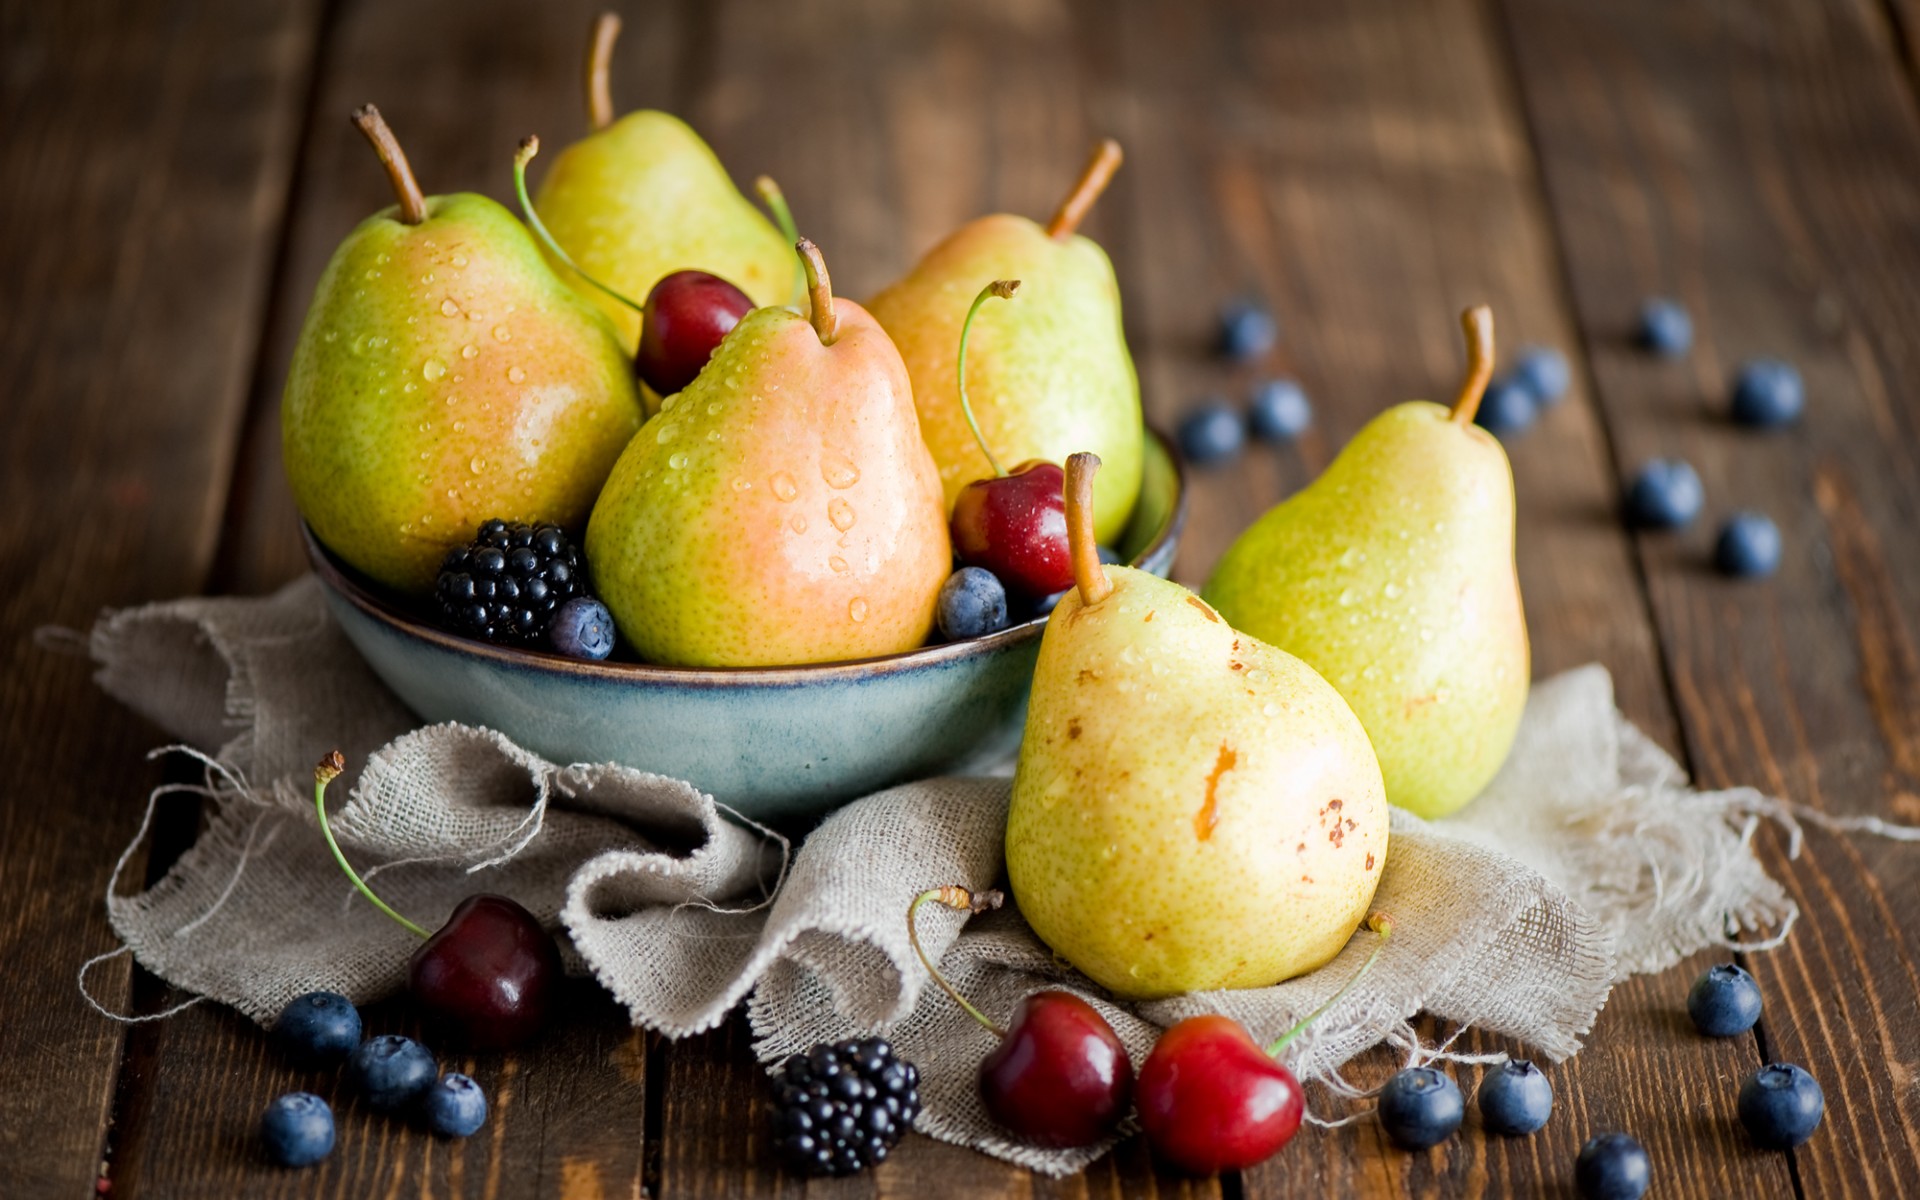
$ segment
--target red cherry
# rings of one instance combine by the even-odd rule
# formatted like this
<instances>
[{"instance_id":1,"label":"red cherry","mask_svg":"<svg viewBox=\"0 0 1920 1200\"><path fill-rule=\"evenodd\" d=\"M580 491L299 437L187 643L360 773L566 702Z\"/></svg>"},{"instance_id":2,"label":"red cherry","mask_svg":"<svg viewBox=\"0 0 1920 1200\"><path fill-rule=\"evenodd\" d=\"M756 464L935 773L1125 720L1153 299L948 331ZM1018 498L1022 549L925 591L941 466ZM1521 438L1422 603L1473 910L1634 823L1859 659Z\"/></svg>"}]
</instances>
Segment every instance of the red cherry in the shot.
<instances>
[{"instance_id":1,"label":"red cherry","mask_svg":"<svg viewBox=\"0 0 1920 1200\"><path fill-rule=\"evenodd\" d=\"M410 958L410 994L430 1018L452 1029L469 1045L486 1048L508 1047L525 1042L545 1027L563 970L556 943L533 914L517 902L499 895L479 894L463 900L443 926Z\"/></svg>"},{"instance_id":2,"label":"red cherry","mask_svg":"<svg viewBox=\"0 0 1920 1200\"><path fill-rule=\"evenodd\" d=\"M332 833L325 804L325 788L346 769L344 756L336 749L315 766L315 804L321 831L336 861L353 884L377 909L425 941L409 962L410 992L429 1017L476 1047L508 1047L527 1040L541 1029L552 1006L563 968L554 939L525 907L504 896L481 894L463 900L439 930L432 934L393 909L370 889L346 859Z\"/></svg>"},{"instance_id":3,"label":"red cherry","mask_svg":"<svg viewBox=\"0 0 1920 1200\"><path fill-rule=\"evenodd\" d=\"M662 397L679 392L693 381L727 333L755 306L749 297L735 285L715 275L699 270L680 270L662 277L649 292L644 305L642 330L635 357L635 368L639 378Z\"/></svg>"},{"instance_id":4,"label":"red cherry","mask_svg":"<svg viewBox=\"0 0 1920 1200\"><path fill-rule=\"evenodd\" d=\"M1056 464L1035 459L1014 468L1008 475L983 478L969 483L956 498L951 520L951 534L955 550L963 564L982 567L994 573L1008 589L1036 598L1060 591L1073 584L1064 501L1064 471Z\"/></svg>"},{"instance_id":5,"label":"red cherry","mask_svg":"<svg viewBox=\"0 0 1920 1200\"><path fill-rule=\"evenodd\" d=\"M1293 1074L1265 1051L1238 1022L1221 1015L1206 1015L1183 1020L1162 1034L1141 1070L1136 1095L1142 1128L1155 1154L1175 1167L1200 1175L1251 1167L1278 1152L1297 1132L1304 1109L1303 1091Z\"/></svg>"},{"instance_id":6,"label":"red cherry","mask_svg":"<svg viewBox=\"0 0 1920 1200\"><path fill-rule=\"evenodd\" d=\"M1001 1125L1032 1142L1061 1148L1089 1145L1109 1134L1128 1108L1133 1085L1133 1068L1126 1049L1103 1016L1082 998L1063 991L1048 990L1030 994L1021 1003L998 1046L980 1063L979 1086L988 1113Z\"/></svg>"}]
</instances>

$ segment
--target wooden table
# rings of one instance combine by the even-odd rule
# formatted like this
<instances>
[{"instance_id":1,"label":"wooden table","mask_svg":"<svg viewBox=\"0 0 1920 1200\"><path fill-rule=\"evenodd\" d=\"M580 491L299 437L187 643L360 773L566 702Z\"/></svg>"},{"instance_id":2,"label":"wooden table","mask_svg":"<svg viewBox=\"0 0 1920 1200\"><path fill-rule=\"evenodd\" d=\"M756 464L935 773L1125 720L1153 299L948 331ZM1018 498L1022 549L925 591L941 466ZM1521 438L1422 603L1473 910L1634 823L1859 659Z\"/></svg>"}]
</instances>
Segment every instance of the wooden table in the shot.
<instances>
[{"instance_id":1,"label":"wooden table","mask_svg":"<svg viewBox=\"0 0 1920 1200\"><path fill-rule=\"evenodd\" d=\"M1317 428L1296 445L1198 476L1178 577L1196 586L1237 529L1315 474L1366 418L1400 398L1444 393L1458 369L1457 310L1490 301L1505 345L1559 345L1575 363L1572 398L1511 446L1521 498L1519 562L1540 673L1603 661L1627 711L1708 785L1750 783L1831 812L1920 817L1920 0L1197 3L1187 0L631 4L616 63L616 96L687 115L741 177L775 174L848 295L869 295L957 222L992 209L1047 213L1097 133L1119 137L1129 161L1088 227L1113 253L1149 413L1166 425L1206 393L1242 396L1254 377L1205 353L1216 306L1246 292L1274 305L1284 337L1260 370L1297 375L1316 401ZM915 1135L875 1174L807 1186L770 1164L758 1073L742 1023L674 1045L639 1033L583 984L580 1019L534 1053L477 1061L495 1110L482 1136L451 1145L345 1106L332 1159L298 1174L266 1165L250 1133L270 1097L305 1085L245 1020L209 1007L127 1028L86 1011L72 982L79 962L112 946L99 892L162 769L142 756L161 736L94 690L84 664L33 643L42 623L84 627L100 608L198 592L261 593L303 569L279 464L278 394L307 296L337 239L391 197L346 112L367 98L383 104L429 191L508 192L511 147L529 131L556 143L582 131L576 72L591 4L491 0L220 0L137 4L8 2L0 22L0 370L7 421L0 439L0 723L7 755L0 846L0 1196L238 1196L1142 1195L1568 1195L1576 1146L1598 1129L1630 1129L1652 1153L1659 1196L1911 1196L1920 1152L1920 850L1815 834L1794 863L1770 830L1758 846L1805 913L1784 949L1750 959L1769 1006L1753 1037L1711 1043L1685 1024L1685 988L1717 952L1618 987L1580 1057L1552 1071L1559 1108L1543 1134L1515 1142L1464 1134L1428 1154L1389 1150L1372 1124L1304 1135L1279 1159L1234 1179L1181 1180L1155 1173L1137 1141L1077 1178L1053 1182ZM1769 583L1727 583L1707 568L1714 519L1680 535L1629 536L1615 515L1621 476L1650 455L1684 455L1707 481L1710 518L1756 506L1780 522L1787 561ZM1828 1089L1825 1126L1791 1155L1753 1151L1733 1119L1738 1079L1772 1058L1804 1063ZM1742 433L1723 418L1735 365L1758 354L1794 361L1808 380L1808 418L1782 435ZM1628 344L1639 300L1674 295L1692 309L1699 340L1684 362L1657 362ZM119 958L92 977L109 1006L153 1012L179 998ZM155 876L194 836L193 807L166 804L143 866Z\"/></svg>"}]
</instances>

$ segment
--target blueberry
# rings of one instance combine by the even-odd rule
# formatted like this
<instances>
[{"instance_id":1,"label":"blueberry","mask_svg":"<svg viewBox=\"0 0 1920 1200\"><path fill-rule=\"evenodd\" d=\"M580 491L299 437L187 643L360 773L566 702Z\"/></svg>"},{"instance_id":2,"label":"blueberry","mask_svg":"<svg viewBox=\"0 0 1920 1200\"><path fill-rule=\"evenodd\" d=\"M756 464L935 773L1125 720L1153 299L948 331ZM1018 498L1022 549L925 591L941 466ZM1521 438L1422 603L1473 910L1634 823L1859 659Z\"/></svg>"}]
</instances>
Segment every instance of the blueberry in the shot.
<instances>
[{"instance_id":1,"label":"blueberry","mask_svg":"<svg viewBox=\"0 0 1920 1200\"><path fill-rule=\"evenodd\" d=\"M381 1035L362 1044L352 1055L350 1066L356 1083L370 1107L380 1111L392 1111L405 1107L432 1086L438 1075L437 1063L429 1049L412 1039L396 1035Z\"/></svg>"},{"instance_id":2,"label":"blueberry","mask_svg":"<svg viewBox=\"0 0 1920 1200\"><path fill-rule=\"evenodd\" d=\"M939 593L937 605L937 622L943 636L951 642L987 635L1007 627L1009 614L1007 593L999 578L984 568L968 566L955 571L943 585Z\"/></svg>"},{"instance_id":3,"label":"blueberry","mask_svg":"<svg viewBox=\"0 0 1920 1200\"><path fill-rule=\"evenodd\" d=\"M1759 428L1775 428L1791 423L1801 415L1805 401L1804 386L1799 372L1789 364L1775 360L1760 359L1748 362L1741 367L1736 378L1731 401L1731 416L1736 423Z\"/></svg>"},{"instance_id":4,"label":"blueberry","mask_svg":"<svg viewBox=\"0 0 1920 1200\"><path fill-rule=\"evenodd\" d=\"M1667 357L1683 356L1690 348L1694 332L1688 311L1677 301L1663 297L1655 297L1644 301L1640 309L1635 340L1644 348L1656 354Z\"/></svg>"},{"instance_id":5,"label":"blueberry","mask_svg":"<svg viewBox=\"0 0 1920 1200\"><path fill-rule=\"evenodd\" d=\"M1824 1094L1818 1082L1800 1066L1776 1062L1761 1068L1747 1079L1740 1090L1737 1107L1740 1119L1755 1143L1766 1149L1789 1149L1807 1140L1819 1125L1824 1109Z\"/></svg>"},{"instance_id":6,"label":"blueberry","mask_svg":"<svg viewBox=\"0 0 1920 1200\"><path fill-rule=\"evenodd\" d=\"M575 658L595 661L607 659L614 648L615 628L611 615L603 603L590 596L577 596L563 603L555 613L548 630L551 647L560 654Z\"/></svg>"},{"instance_id":7,"label":"blueberry","mask_svg":"<svg viewBox=\"0 0 1920 1200\"><path fill-rule=\"evenodd\" d=\"M1278 442L1291 442L1310 428L1313 420L1312 408L1301 385L1292 379L1270 379L1255 385L1249 409L1249 422L1254 435L1264 440Z\"/></svg>"},{"instance_id":8,"label":"blueberry","mask_svg":"<svg viewBox=\"0 0 1920 1200\"><path fill-rule=\"evenodd\" d=\"M1780 534L1775 524L1764 515L1751 512L1735 513L1722 527L1715 544L1714 561L1719 570L1730 576L1746 578L1764 578L1772 575L1780 564L1782 549Z\"/></svg>"},{"instance_id":9,"label":"blueberry","mask_svg":"<svg viewBox=\"0 0 1920 1200\"><path fill-rule=\"evenodd\" d=\"M318 1066L333 1064L345 1059L359 1044L362 1031L361 1017L353 1004L342 995L318 990L299 997L284 1008L275 1022L274 1032L292 1056L303 1065Z\"/></svg>"},{"instance_id":10,"label":"blueberry","mask_svg":"<svg viewBox=\"0 0 1920 1200\"><path fill-rule=\"evenodd\" d=\"M1245 426L1240 417L1222 401L1210 400L1190 413L1178 426L1178 440L1182 455L1195 464L1208 465L1225 461L1237 455L1244 446L1246 434Z\"/></svg>"},{"instance_id":11,"label":"blueberry","mask_svg":"<svg viewBox=\"0 0 1920 1200\"><path fill-rule=\"evenodd\" d=\"M1704 504L1704 490L1696 471L1683 460L1654 459L1645 464L1632 482L1627 499L1628 516L1634 525L1647 528L1678 528L1689 524L1698 514Z\"/></svg>"},{"instance_id":12,"label":"blueberry","mask_svg":"<svg viewBox=\"0 0 1920 1200\"><path fill-rule=\"evenodd\" d=\"M1749 1031L1759 1019L1763 1000L1757 984L1745 970L1734 964L1721 964L1709 968L1693 984L1687 999L1688 1014L1701 1034L1714 1037L1730 1037Z\"/></svg>"},{"instance_id":13,"label":"blueberry","mask_svg":"<svg viewBox=\"0 0 1920 1200\"><path fill-rule=\"evenodd\" d=\"M332 1111L324 1099L310 1093L295 1092L280 1096L269 1105L261 1119L260 1131L266 1150L276 1163L290 1167L304 1167L320 1161L330 1153L335 1141L335 1126Z\"/></svg>"},{"instance_id":14,"label":"blueberry","mask_svg":"<svg viewBox=\"0 0 1920 1200\"><path fill-rule=\"evenodd\" d=\"M1515 361L1512 378L1530 391L1540 407L1550 407L1564 398L1571 384L1571 370L1567 359L1560 351L1547 347L1531 346L1522 349Z\"/></svg>"},{"instance_id":15,"label":"blueberry","mask_svg":"<svg viewBox=\"0 0 1920 1200\"><path fill-rule=\"evenodd\" d=\"M1531 389L1513 378L1498 378L1489 383L1474 417L1475 423L1498 436L1519 433L1531 426L1538 414L1539 404Z\"/></svg>"},{"instance_id":16,"label":"blueberry","mask_svg":"<svg viewBox=\"0 0 1920 1200\"><path fill-rule=\"evenodd\" d=\"M1415 1067L1401 1070L1388 1081L1379 1096L1378 1117L1383 1130L1395 1144L1410 1150L1424 1149L1444 1141L1456 1131L1464 1115L1464 1102L1458 1087L1450 1077L1431 1067Z\"/></svg>"},{"instance_id":17,"label":"blueberry","mask_svg":"<svg viewBox=\"0 0 1920 1200\"><path fill-rule=\"evenodd\" d=\"M1575 1168L1575 1183L1582 1200L1638 1200L1647 1190L1650 1180L1650 1164L1647 1154L1638 1141L1628 1134L1615 1132L1594 1136L1580 1149Z\"/></svg>"},{"instance_id":18,"label":"blueberry","mask_svg":"<svg viewBox=\"0 0 1920 1200\"><path fill-rule=\"evenodd\" d=\"M1096 549L1099 562L1106 565L1120 565L1124 560L1118 551L1105 545L1097 545Z\"/></svg>"},{"instance_id":19,"label":"blueberry","mask_svg":"<svg viewBox=\"0 0 1920 1200\"><path fill-rule=\"evenodd\" d=\"M486 1119L488 1107L484 1091L470 1076L450 1072L428 1089L421 1101L423 1112L430 1130L444 1137L463 1138L471 1135L479 1129Z\"/></svg>"},{"instance_id":20,"label":"blueberry","mask_svg":"<svg viewBox=\"0 0 1920 1200\"><path fill-rule=\"evenodd\" d=\"M1032 612L1034 616L1048 616L1054 610L1071 588L1037 598L1032 605Z\"/></svg>"},{"instance_id":21,"label":"blueberry","mask_svg":"<svg viewBox=\"0 0 1920 1200\"><path fill-rule=\"evenodd\" d=\"M1220 312L1216 347L1223 356L1236 360L1250 360L1265 354L1276 344L1278 334L1277 323L1268 309L1257 300L1243 299L1226 305Z\"/></svg>"},{"instance_id":22,"label":"blueberry","mask_svg":"<svg viewBox=\"0 0 1920 1200\"><path fill-rule=\"evenodd\" d=\"M1536 1132L1547 1123L1553 1109L1553 1089L1547 1077L1531 1061L1511 1059L1492 1068L1480 1085L1478 1100L1484 1126L1492 1132L1509 1136L1521 1136Z\"/></svg>"}]
</instances>

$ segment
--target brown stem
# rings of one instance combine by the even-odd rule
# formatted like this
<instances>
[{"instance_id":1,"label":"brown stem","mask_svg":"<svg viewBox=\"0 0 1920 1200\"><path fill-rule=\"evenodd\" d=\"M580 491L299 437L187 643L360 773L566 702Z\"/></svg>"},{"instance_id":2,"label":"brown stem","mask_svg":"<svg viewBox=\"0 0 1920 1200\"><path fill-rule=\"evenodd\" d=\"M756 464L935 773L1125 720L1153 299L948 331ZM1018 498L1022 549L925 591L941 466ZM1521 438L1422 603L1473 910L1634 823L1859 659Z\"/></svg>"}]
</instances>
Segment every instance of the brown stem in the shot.
<instances>
[{"instance_id":1,"label":"brown stem","mask_svg":"<svg viewBox=\"0 0 1920 1200\"><path fill-rule=\"evenodd\" d=\"M610 91L610 65L613 48L622 27L621 18L611 11L602 13L596 18L590 34L585 67L585 97L591 128L597 131L608 127L615 120Z\"/></svg>"},{"instance_id":2,"label":"brown stem","mask_svg":"<svg viewBox=\"0 0 1920 1200\"><path fill-rule=\"evenodd\" d=\"M1094 528L1093 481L1102 460L1091 452L1079 452L1069 456L1066 464L1064 497L1070 557L1074 578L1085 606L1097 604L1113 592L1113 586L1100 562Z\"/></svg>"},{"instance_id":3,"label":"brown stem","mask_svg":"<svg viewBox=\"0 0 1920 1200\"><path fill-rule=\"evenodd\" d=\"M386 170L398 200L401 222L416 226L427 218L426 199L411 169L403 149L375 106L370 103L353 110L352 121L368 139Z\"/></svg>"},{"instance_id":4,"label":"brown stem","mask_svg":"<svg viewBox=\"0 0 1920 1200\"><path fill-rule=\"evenodd\" d=\"M1467 370L1452 406L1451 420L1463 426L1472 422L1493 373L1495 358L1493 318L1490 308L1485 305L1477 305L1462 312L1461 323L1467 345Z\"/></svg>"},{"instance_id":5,"label":"brown stem","mask_svg":"<svg viewBox=\"0 0 1920 1200\"><path fill-rule=\"evenodd\" d=\"M810 320L822 344L831 346L838 338L838 327L829 273L819 248L809 239L801 237L795 245L804 267L810 304Z\"/></svg>"},{"instance_id":6,"label":"brown stem","mask_svg":"<svg viewBox=\"0 0 1920 1200\"><path fill-rule=\"evenodd\" d=\"M1047 236L1061 242L1073 234L1102 193L1123 161L1122 148L1113 138L1104 138L1097 144L1073 189L1062 202L1046 227Z\"/></svg>"}]
</instances>

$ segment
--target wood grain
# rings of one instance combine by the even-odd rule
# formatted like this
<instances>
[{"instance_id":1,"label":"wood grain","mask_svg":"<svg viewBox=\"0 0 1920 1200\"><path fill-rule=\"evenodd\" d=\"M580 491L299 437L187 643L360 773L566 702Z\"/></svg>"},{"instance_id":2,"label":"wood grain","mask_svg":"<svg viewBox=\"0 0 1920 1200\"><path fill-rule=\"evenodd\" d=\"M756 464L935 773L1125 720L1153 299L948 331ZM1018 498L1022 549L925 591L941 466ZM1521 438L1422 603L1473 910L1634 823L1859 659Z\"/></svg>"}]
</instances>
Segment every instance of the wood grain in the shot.
<instances>
[{"instance_id":1,"label":"wood grain","mask_svg":"<svg viewBox=\"0 0 1920 1200\"><path fill-rule=\"evenodd\" d=\"M575 1016L533 1052L474 1058L473 1071L494 1102L487 1127L468 1143L442 1143L409 1124L364 1113L334 1077L292 1073L259 1029L227 1012L193 1009L157 1030L126 1108L139 1119L116 1137L115 1194L166 1196L296 1195L629 1196L641 1189L645 1167L645 1045L614 1004L582 982ZM261 345L214 584L222 591L268 590L304 570L293 509L280 468L279 401L282 382L311 290L338 241L364 216L392 202L383 176L346 114L364 100L381 104L429 194L473 189L510 203L512 149L527 132L544 133L555 149L586 126L578 82L582 47L596 3L532 6L512 0L400 5L357 0L336 10L324 45L288 220L287 246L277 288L259 313ZM257 1154L250 1131L270 1099L298 1085L339 1100L339 1141L333 1156L313 1171L290 1174ZM616 60L616 95L629 102L663 103L670 91L683 27L676 11L629 12ZM406 1032L398 1003L377 1009L369 1028Z\"/></svg>"},{"instance_id":2,"label":"wood grain","mask_svg":"<svg viewBox=\"0 0 1920 1200\"><path fill-rule=\"evenodd\" d=\"M1582 330L1624 468L1657 454L1684 456L1700 470L1709 496L1707 519L1685 534L1642 537L1639 548L1693 768L1707 785L1752 784L1830 812L1914 820L1920 786L1915 644L1920 582L1912 532L1919 486L1920 384L1920 113L1881 11L1868 3L1738 9L1693 3L1590 6L1515 0L1505 5ZM1751 960L1768 1002L1762 1030L1768 1055L1805 1065L1827 1088L1823 1130L1792 1157L1805 1195L1903 1195L1920 1151L1920 1119L1912 1103L1920 1046L1920 859L1910 847L1814 834L1798 863L1765 837L1766 860L1804 910L1784 949ZM1793 361L1808 381L1808 415L1795 429L1769 436L1736 429L1725 419L1728 389L1740 362L1760 355ZM1776 580L1743 584L1717 579L1706 566L1715 524L1742 506L1768 512L1782 528L1787 558ZM1672 365L1634 353L1624 338L1639 298L1660 291L1688 304L1698 332L1694 353Z\"/></svg>"},{"instance_id":3,"label":"wood grain","mask_svg":"<svg viewBox=\"0 0 1920 1200\"><path fill-rule=\"evenodd\" d=\"M0 732L11 763L0 818L0 888L9 898L0 926L0 1191L19 1196L82 1195L98 1173L124 1030L85 1008L73 982L80 962L113 946L100 901L113 861L139 822L143 793L159 779L142 754L159 736L95 690L81 661L36 647L31 632L45 622L85 628L99 610L204 586L256 343L255 316L272 254L315 14L311 4L206 3L178 12L95 4L8 6L0 62L0 229L6 318L0 321L0 377L7 379L6 436L0 440L0 513ZM120 958L90 976L95 995L117 1010L129 1005L129 969Z\"/></svg>"},{"instance_id":4,"label":"wood grain","mask_svg":"<svg viewBox=\"0 0 1920 1200\"><path fill-rule=\"evenodd\" d=\"M1308 481L1363 423L1399 399L1450 394L1462 361L1456 314L1470 302L1491 303L1503 357L1529 342L1563 347L1575 364L1573 395L1510 447L1520 507L1517 553L1538 676L1594 660L1610 667L1627 713L1669 747L1677 740L1629 544L1611 512L1614 487L1605 431L1587 393L1577 336L1559 291L1556 246L1533 180L1531 151L1504 84L1505 49L1476 4L1325 4L1306 10L1246 4L1204 8L1144 1L1123 6L1109 54L1127 119L1121 127L1137 170L1122 286L1146 343L1141 365L1150 405L1164 423L1210 390L1241 399L1257 372L1295 374L1314 398L1317 431L1290 449L1255 452L1196 481L1194 531L1183 545L1179 575L1197 585L1233 536L1275 501ZM1418 1155L1391 1149L1371 1120L1335 1132L1305 1131L1282 1156L1244 1175L1244 1195L1525 1195L1569 1186L1578 1145L1602 1129L1631 1130L1660 1164L1662 1193L1710 1197L1742 1189L1773 1196L1792 1189L1783 1163L1752 1157L1727 1129L1734 1097L1703 1082L1758 1065L1754 1045L1707 1045L1678 1017L1686 986L1712 956L1618 987L1580 1056L1549 1071L1558 1096L1554 1122L1532 1139L1488 1138L1473 1121L1447 1145ZM1228 368L1203 356L1217 306L1242 291L1265 296L1279 315L1283 344L1253 371ZM1397 1064L1380 1056L1353 1075L1377 1083ZM1465 1049L1524 1053L1520 1046L1473 1035ZM1469 1092L1478 1070L1456 1072Z\"/></svg>"}]
</instances>

